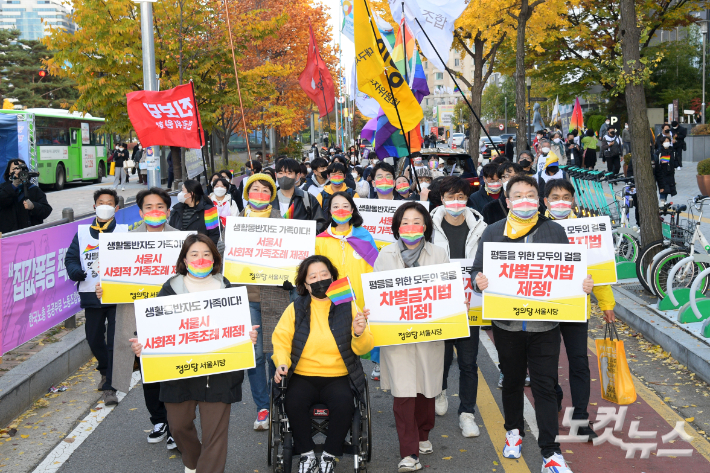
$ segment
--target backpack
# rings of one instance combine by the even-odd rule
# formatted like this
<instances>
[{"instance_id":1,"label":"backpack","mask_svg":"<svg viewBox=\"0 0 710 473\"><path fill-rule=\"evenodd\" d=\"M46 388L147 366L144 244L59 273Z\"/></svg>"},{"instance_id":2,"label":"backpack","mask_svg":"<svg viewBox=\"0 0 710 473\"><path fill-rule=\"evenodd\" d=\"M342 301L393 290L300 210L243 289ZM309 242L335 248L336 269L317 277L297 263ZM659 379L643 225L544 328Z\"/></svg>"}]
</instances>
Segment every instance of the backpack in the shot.
<instances>
[{"instance_id":1,"label":"backpack","mask_svg":"<svg viewBox=\"0 0 710 473\"><path fill-rule=\"evenodd\" d=\"M615 137L611 144L606 143L608 144L604 152L604 157L608 158L621 155L621 146L618 141L618 137Z\"/></svg>"}]
</instances>

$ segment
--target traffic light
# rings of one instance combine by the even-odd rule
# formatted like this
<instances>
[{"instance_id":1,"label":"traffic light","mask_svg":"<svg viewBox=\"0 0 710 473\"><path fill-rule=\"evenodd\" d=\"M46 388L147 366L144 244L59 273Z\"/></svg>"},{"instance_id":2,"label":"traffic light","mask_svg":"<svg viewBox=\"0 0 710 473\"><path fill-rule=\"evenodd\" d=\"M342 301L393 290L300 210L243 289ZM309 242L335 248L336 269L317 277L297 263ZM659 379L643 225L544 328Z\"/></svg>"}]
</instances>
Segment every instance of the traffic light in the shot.
<instances>
[{"instance_id":1,"label":"traffic light","mask_svg":"<svg viewBox=\"0 0 710 473\"><path fill-rule=\"evenodd\" d=\"M40 69L38 73L39 77L43 78L47 76L47 70Z\"/></svg>"}]
</instances>

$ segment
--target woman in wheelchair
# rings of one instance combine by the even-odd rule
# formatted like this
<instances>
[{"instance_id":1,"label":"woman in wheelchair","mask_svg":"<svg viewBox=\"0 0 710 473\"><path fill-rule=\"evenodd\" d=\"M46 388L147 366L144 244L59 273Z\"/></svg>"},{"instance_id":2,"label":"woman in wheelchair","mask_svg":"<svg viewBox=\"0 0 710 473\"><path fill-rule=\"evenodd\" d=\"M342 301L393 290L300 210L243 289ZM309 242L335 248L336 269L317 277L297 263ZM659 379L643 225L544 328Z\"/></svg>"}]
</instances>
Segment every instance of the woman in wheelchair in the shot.
<instances>
[{"instance_id":1,"label":"woman in wheelchair","mask_svg":"<svg viewBox=\"0 0 710 473\"><path fill-rule=\"evenodd\" d=\"M285 377L289 380L285 400L285 407L293 434L294 444L294 453L300 453L299 473L333 473L335 466L335 456L343 455L343 445L352 422L354 412L353 393L360 398L364 397L365 379L359 356L367 353L374 347L374 339L367 322L369 310L360 311L352 301L335 306L325 294L331 283L339 278L337 270L328 258L320 255L313 255L303 261L297 269L296 286L300 297L286 309L273 334L274 362L277 368L274 379L277 384ZM318 403L326 404L330 412L330 421L320 465L315 455L311 429L310 407Z\"/></svg>"}]
</instances>

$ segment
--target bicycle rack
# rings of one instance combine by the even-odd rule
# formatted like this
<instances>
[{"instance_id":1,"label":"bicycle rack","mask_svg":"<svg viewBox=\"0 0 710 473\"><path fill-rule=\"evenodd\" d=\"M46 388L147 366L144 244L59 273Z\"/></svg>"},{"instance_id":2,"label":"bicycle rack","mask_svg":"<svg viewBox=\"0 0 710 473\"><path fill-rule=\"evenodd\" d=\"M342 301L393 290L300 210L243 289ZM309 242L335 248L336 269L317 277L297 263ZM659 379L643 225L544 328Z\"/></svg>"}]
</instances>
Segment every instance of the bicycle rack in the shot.
<instances>
[{"instance_id":1,"label":"bicycle rack","mask_svg":"<svg viewBox=\"0 0 710 473\"><path fill-rule=\"evenodd\" d=\"M673 289L673 282L678 271L685 265L689 263L702 262L710 263L710 256L704 255L691 255L676 263L672 268L668 275L666 296L658 304L658 310L665 311L678 309L689 302L690 298L690 289L686 288ZM704 297L704 294L697 292L696 297Z\"/></svg>"},{"instance_id":2,"label":"bicycle rack","mask_svg":"<svg viewBox=\"0 0 710 473\"><path fill-rule=\"evenodd\" d=\"M677 250L678 249L672 246L662 250L654 256L651 262L646 269L646 281L650 282L652 279L651 269L652 269L657 261L664 256L669 253Z\"/></svg>"},{"instance_id":3,"label":"bicycle rack","mask_svg":"<svg viewBox=\"0 0 710 473\"><path fill-rule=\"evenodd\" d=\"M702 297L698 299L696 295L698 287L701 281L710 274L710 268L703 270L694 280L689 291L689 302L683 305L678 312L677 321L682 324L693 323L704 321L701 332L703 336L710 337L710 325L708 322L710 319L710 298Z\"/></svg>"}]
</instances>

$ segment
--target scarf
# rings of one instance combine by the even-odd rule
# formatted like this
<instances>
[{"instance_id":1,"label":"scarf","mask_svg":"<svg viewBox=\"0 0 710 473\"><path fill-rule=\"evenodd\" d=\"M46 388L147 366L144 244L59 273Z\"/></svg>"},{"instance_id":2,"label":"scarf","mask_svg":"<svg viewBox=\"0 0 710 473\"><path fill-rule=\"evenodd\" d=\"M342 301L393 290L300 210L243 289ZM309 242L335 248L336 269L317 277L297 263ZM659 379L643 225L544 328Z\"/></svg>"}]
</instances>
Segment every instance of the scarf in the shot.
<instances>
[{"instance_id":1,"label":"scarf","mask_svg":"<svg viewBox=\"0 0 710 473\"><path fill-rule=\"evenodd\" d=\"M369 231L362 227L357 227L351 226L351 232L346 236L334 235L332 232L332 227L328 227L325 231L318 235L319 238L335 238L341 240L345 240L370 266L374 267L375 260L378 258L379 252Z\"/></svg>"},{"instance_id":2,"label":"scarf","mask_svg":"<svg viewBox=\"0 0 710 473\"><path fill-rule=\"evenodd\" d=\"M540 175L545 183L549 182L551 180L559 179L563 179L564 177L563 171L560 168L555 174L551 176L547 174L544 170L540 172Z\"/></svg>"},{"instance_id":3,"label":"scarf","mask_svg":"<svg viewBox=\"0 0 710 473\"><path fill-rule=\"evenodd\" d=\"M538 212L531 218L527 220L521 219L510 212L508 214L504 235L510 239L515 240L524 236L534 227L538 220L539 214Z\"/></svg>"},{"instance_id":4,"label":"scarf","mask_svg":"<svg viewBox=\"0 0 710 473\"><path fill-rule=\"evenodd\" d=\"M408 249L401 239L397 239L397 243L401 253L402 258L406 268L417 267L419 266L418 260L426 242L424 240L420 241L419 245L413 249Z\"/></svg>"},{"instance_id":5,"label":"scarf","mask_svg":"<svg viewBox=\"0 0 710 473\"><path fill-rule=\"evenodd\" d=\"M107 230L109 226L113 220L113 218L103 224L103 228L96 218L94 221L94 224L89 228L96 230L100 233L102 233L106 230Z\"/></svg>"},{"instance_id":6,"label":"scarf","mask_svg":"<svg viewBox=\"0 0 710 473\"><path fill-rule=\"evenodd\" d=\"M244 210L244 217L265 218L269 218L271 213L272 207L271 205L267 206L264 210L253 210L248 204Z\"/></svg>"}]
</instances>

